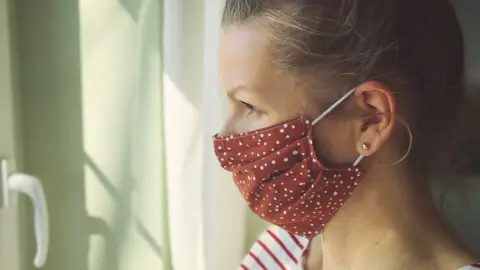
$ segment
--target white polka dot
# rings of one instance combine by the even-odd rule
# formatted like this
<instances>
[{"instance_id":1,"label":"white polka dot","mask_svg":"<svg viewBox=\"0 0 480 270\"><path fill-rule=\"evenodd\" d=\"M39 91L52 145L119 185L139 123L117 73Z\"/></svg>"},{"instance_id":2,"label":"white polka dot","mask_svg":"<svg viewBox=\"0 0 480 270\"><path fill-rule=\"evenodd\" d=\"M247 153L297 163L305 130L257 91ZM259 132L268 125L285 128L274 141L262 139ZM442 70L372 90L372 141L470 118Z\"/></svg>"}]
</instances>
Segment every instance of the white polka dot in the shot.
<instances>
[{"instance_id":1,"label":"white polka dot","mask_svg":"<svg viewBox=\"0 0 480 270\"><path fill-rule=\"evenodd\" d=\"M284 158L284 161L287 162L288 160L288 158Z\"/></svg>"},{"instance_id":2,"label":"white polka dot","mask_svg":"<svg viewBox=\"0 0 480 270\"><path fill-rule=\"evenodd\" d=\"M333 194L335 196L339 194L335 191Z\"/></svg>"},{"instance_id":3,"label":"white polka dot","mask_svg":"<svg viewBox=\"0 0 480 270\"><path fill-rule=\"evenodd\" d=\"M276 144L280 144L280 142L278 141L276 141Z\"/></svg>"},{"instance_id":4,"label":"white polka dot","mask_svg":"<svg viewBox=\"0 0 480 270\"><path fill-rule=\"evenodd\" d=\"M274 164L277 162L274 160L273 159L271 163Z\"/></svg>"},{"instance_id":5,"label":"white polka dot","mask_svg":"<svg viewBox=\"0 0 480 270\"><path fill-rule=\"evenodd\" d=\"M292 153L293 155L297 155L298 153L298 151L293 151Z\"/></svg>"},{"instance_id":6,"label":"white polka dot","mask_svg":"<svg viewBox=\"0 0 480 270\"><path fill-rule=\"evenodd\" d=\"M260 134L260 138L261 136L263 139L264 135L265 134Z\"/></svg>"},{"instance_id":7,"label":"white polka dot","mask_svg":"<svg viewBox=\"0 0 480 270\"><path fill-rule=\"evenodd\" d=\"M292 129L295 129L295 125L292 125Z\"/></svg>"},{"instance_id":8,"label":"white polka dot","mask_svg":"<svg viewBox=\"0 0 480 270\"><path fill-rule=\"evenodd\" d=\"M217 147L219 148L217 149L222 150L222 147L220 146Z\"/></svg>"},{"instance_id":9,"label":"white polka dot","mask_svg":"<svg viewBox=\"0 0 480 270\"><path fill-rule=\"evenodd\" d=\"M280 133L284 133L284 129L280 129Z\"/></svg>"}]
</instances>

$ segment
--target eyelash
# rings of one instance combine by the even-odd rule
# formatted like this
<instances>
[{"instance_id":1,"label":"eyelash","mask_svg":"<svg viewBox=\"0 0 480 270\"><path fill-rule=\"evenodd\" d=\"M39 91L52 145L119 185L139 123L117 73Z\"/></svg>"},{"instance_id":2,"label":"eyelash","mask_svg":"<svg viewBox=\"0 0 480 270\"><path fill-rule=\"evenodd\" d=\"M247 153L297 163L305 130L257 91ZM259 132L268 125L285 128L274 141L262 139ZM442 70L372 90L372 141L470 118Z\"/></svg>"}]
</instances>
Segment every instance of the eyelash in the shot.
<instances>
[{"instance_id":1,"label":"eyelash","mask_svg":"<svg viewBox=\"0 0 480 270\"><path fill-rule=\"evenodd\" d=\"M248 114L250 115L251 114L261 114L262 112L261 110L254 106L248 103L241 101L242 104L249 110Z\"/></svg>"}]
</instances>

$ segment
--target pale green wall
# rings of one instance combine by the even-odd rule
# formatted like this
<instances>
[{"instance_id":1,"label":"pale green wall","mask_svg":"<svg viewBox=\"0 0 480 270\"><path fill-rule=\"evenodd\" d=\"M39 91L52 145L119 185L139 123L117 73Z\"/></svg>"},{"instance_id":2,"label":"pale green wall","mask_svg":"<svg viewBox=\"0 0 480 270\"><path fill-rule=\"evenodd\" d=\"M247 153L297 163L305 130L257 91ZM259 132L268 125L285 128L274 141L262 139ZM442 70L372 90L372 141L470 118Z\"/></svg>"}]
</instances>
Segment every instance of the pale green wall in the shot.
<instances>
[{"instance_id":1,"label":"pale green wall","mask_svg":"<svg viewBox=\"0 0 480 270\"><path fill-rule=\"evenodd\" d=\"M18 94L16 82L16 66L15 25L12 19L14 12L10 1L0 1L0 158L6 158L9 162L8 166L10 170L22 170L21 130L18 119L20 115ZM28 258L25 253L26 242L24 241L25 237L23 233L28 226L24 223L23 216L24 208L26 200L16 193L9 193L9 205L7 209L0 209L0 269L24 269L24 266L32 262L33 258ZM0 192L4 191L0 187Z\"/></svg>"},{"instance_id":2,"label":"pale green wall","mask_svg":"<svg viewBox=\"0 0 480 270\"><path fill-rule=\"evenodd\" d=\"M161 16L159 1L135 0L114 1L108 0L53 0L43 1L15 0L19 58L19 83L21 96L24 137L25 171L39 177L43 182L49 205L51 228L51 249L45 270L105 270L162 269L161 248L162 239L161 162L161 115L160 98L161 90L160 43ZM34 246L31 242L29 256L34 254Z\"/></svg>"}]
</instances>

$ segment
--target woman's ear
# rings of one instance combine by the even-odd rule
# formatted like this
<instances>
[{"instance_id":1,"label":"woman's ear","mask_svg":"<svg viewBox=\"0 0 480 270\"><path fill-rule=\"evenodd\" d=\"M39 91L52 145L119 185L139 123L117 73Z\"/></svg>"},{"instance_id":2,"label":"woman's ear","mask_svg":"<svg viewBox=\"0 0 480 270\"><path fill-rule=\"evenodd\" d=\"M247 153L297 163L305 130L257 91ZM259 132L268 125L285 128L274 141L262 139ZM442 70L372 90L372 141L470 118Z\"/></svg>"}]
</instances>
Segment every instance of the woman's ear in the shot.
<instances>
[{"instance_id":1,"label":"woman's ear","mask_svg":"<svg viewBox=\"0 0 480 270\"><path fill-rule=\"evenodd\" d=\"M395 125L396 103L395 98L389 88L385 85L376 81L369 81L358 86L355 92L356 102L357 105L367 117L362 118L362 122L357 131L357 150L360 155L366 156L370 156L376 153L391 136Z\"/></svg>"}]
</instances>

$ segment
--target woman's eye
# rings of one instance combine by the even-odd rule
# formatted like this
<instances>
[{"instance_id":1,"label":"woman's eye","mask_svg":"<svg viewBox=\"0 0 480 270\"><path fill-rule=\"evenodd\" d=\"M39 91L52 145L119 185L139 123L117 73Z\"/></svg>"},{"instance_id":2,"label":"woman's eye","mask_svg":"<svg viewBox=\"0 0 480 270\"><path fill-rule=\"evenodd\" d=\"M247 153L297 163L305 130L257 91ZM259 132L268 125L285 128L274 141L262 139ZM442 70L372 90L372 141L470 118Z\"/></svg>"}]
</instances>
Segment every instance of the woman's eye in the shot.
<instances>
[{"instance_id":1,"label":"woman's eye","mask_svg":"<svg viewBox=\"0 0 480 270\"><path fill-rule=\"evenodd\" d=\"M249 116L251 114L258 114L262 113L262 111L256 107L248 103L242 101L241 103L247 108L249 112L248 111Z\"/></svg>"}]
</instances>

